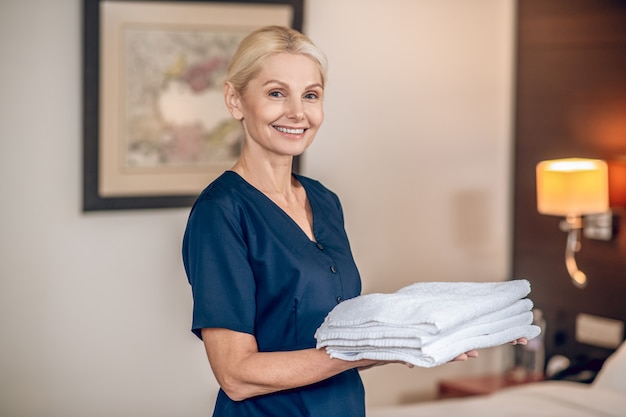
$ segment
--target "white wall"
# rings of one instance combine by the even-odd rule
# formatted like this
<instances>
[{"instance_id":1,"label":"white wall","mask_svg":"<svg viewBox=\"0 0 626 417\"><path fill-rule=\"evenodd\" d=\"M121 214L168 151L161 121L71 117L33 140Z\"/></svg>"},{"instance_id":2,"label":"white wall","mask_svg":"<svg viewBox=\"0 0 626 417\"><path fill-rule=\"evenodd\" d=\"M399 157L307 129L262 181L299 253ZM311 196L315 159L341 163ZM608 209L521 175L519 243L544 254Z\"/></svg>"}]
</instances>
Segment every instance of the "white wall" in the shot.
<instances>
[{"instance_id":1,"label":"white wall","mask_svg":"<svg viewBox=\"0 0 626 417\"><path fill-rule=\"evenodd\" d=\"M200 344L188 331L192 300L180 260L180 241L187 214L187 209L81 214L81 131L80 2L76 0L0 0L0 313L0 413L3 417L194 416L208 415L216 388ZM304 173L317 178L341 194L354 253L362 273L365 291L390 291L416 280L500 280L506 278L509 246L508 216L512 89L513 0L307 0L305 30L329 54L331 66L326 102L326 123L304 160ZM436 378L461 373L478 373L501 369L501 350L493 348L471 363L451 364L435 369L380 368L364 373L369 404L387 404L432 395Z\"/></svg>"},{"instance_id":2,"label":"white wall","mask_svg":"<svg viewBox=\"0 0 626 417\"><path fill-rule=\"evenodd\" d=\"M511 142L513 62L514 2L497 0L404 0L382 1L343 0L310 0L307 12L306 31L327 54L330 62L330 83L327 90L325 124L304 161L306 173L320 179L339 193L345 208L347 226L366 292L391 291L414 281L445 280L501 280L507 278L509 255L509 177ZM420 398L434 393L433 379L459 372L477 373L499 368L501 355L485 351L480 361L461 367L456 364L434 370L412 370L390 367L364 372L369 404Z\"/></svg>"}]
</instances>

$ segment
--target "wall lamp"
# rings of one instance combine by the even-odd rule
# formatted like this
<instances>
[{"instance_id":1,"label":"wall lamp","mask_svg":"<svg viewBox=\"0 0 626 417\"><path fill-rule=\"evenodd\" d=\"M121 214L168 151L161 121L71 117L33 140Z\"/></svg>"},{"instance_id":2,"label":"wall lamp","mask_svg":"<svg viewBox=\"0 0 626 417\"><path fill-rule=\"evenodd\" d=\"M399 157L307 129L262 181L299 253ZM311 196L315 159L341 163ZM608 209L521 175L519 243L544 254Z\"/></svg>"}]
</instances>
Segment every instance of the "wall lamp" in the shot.
<instances>
[{"instance_id":1,"label":"wall lamp","mask_svg":"<svg viewBox=\"0 0 626 417\"><path fill-rule=\"evenodd\" d=\"M587 275L578 269L575 257L575 253L579 251L581 246L580 237L581 229L587 238L610 240L613 236L612 213L609 209L609 192L607 163L603 160L576 158L568 158L543 161L536 166L537 194L537 207L540 214L562 216L566 218L560 223L560 229L568 233L565 254L565 265L574 285L583 289L587 283Z\"/></svg>"}]
</instances>

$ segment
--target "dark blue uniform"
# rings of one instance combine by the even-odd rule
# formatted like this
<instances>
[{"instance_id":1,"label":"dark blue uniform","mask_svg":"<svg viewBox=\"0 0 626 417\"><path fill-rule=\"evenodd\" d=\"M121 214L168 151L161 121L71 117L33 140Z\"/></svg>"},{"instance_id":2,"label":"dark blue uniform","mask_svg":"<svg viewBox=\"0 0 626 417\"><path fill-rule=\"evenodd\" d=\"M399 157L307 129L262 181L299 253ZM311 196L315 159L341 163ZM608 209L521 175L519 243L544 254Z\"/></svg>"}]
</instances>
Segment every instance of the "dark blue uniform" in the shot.
<instances>
[{"instance_id":1,"label":"dark blue uniform","mask_svg":"<svg viewBox=\"0 0 626 417\"><path fill-rule=\"evenodd\" d=\"M276 204L234 172L228 170L206 188L197 199L191 211L183 243L183 261L192 290L194 302L192 331L199 336L201 328L225 328L254 335L260 352L300 350L315 347L314 333L330 310L340 301L360 295L361 283L344 227L342 207L336 195L316 181L302 176L296 176L305 189L312 210L315 241L311 241L298 225ZM348 417L364 416L364 392L358 371L351 370L310 386L256 397L238 402L232 401L220 390L213 416Z\"/></svg>"}]
</instances>

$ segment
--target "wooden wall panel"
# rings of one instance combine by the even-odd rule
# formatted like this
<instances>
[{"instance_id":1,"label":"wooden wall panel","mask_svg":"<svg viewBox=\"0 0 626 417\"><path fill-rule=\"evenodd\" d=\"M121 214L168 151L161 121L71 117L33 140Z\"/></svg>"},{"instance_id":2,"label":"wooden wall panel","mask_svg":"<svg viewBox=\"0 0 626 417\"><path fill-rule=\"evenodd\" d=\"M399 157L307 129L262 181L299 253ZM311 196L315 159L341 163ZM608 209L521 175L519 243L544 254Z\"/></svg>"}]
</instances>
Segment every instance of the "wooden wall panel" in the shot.
<instances>
[{"instance_id":1,"label":"wooden wall panel","mask_svg":"<svg viewBox=\"0 0 626 417\"><path fill-rule=\"evenodd\" d=\"M582 250L577 255L579 267L588 275L588 286L582 290L572 285L564 265L565 233L558 229L559 218L541 215L536 211L535 166L541 160L576 156L606 159L617 159L626 155L626 0L518 0L518 21L514 163L513 263L512 274L514 278L528 278L532 284L531 298L547 315L547 347L549 356L560 353L571 357L606 357L610 351L576 343L574 339L574 320L577 313L582 312L626 321L626 208L615 207L621 231L614 240L607 242L582 238Z\"/></svg>"}]
</instances>

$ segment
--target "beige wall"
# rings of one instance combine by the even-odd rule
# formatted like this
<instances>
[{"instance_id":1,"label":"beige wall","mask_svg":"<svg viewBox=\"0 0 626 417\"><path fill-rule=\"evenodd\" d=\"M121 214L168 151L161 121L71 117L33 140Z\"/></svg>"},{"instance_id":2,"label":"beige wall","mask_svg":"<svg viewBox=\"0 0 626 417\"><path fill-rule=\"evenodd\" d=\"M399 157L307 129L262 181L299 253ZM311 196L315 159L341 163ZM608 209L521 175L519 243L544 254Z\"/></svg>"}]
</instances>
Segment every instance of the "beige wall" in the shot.
<instances>
[{"instance_id":1,"label":"beige wall","mask_svg":"<svg viewBox=\"0 0 626 417\"><path fill-rule=\"evenodd\" d=\"M325 125L304 160L305 171L337 190L344 204L347 226L366 291L391 291L414 281L446 280L499 280L507 278L509 254L509 176L511 147L514 2L495 0L396 0L392 1L330 0L310 0L307 12L306 32L326 51L330 61L330 82L327 95ZM434 379L460 372L479 373L500 367L501 353L484 351L481 360L469 365L456 364L432 370L410 370L395 366L364 372L369 404L376 404L434 395Z\"/></svg>"},{"instance_id":2,"label":"beige wall","mask_svg":"<svg viewBox=\"0 0 626 417\"><path fill-rule=\"evenodd\" d=\"M81 214L80 2L76 0L0 0L0 316L0 415L9 417L156 416L203 416L211 406L216 388L199 342L188 332L191 301L179 254L181 237L187 209ZM332 64L326 102L326 123L304 160L304 173L317 178L339 193L345 208L348 229L367 292L390 291L416 280L499 280L507 278L509 254L509 185L513 60L513 0L307 0L305 30L327 53ZM364 374L369 404L384 404L432 396L436 378L462 373L480 373L501 368L502 349L491 349L470 364L451 364L435 369L406 369L399 366L371 370Z\"/></svg>"}]
</instances>

